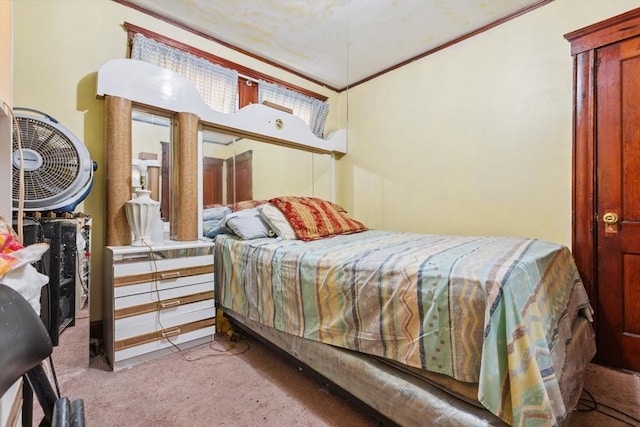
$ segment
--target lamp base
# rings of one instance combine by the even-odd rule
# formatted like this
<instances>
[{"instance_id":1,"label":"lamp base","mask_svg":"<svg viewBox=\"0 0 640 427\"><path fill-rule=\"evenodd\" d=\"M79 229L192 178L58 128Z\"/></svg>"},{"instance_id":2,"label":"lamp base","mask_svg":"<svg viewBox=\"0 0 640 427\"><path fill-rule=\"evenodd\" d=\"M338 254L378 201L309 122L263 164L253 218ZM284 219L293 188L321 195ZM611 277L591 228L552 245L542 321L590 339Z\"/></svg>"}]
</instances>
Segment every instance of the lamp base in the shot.
<instances>
[{"instance_id":1,"label":"lamp base","mask_svg":"<svg viewBox=\"0 0 640 427\"><path fill-rule=\"evenodd\" d=\"M137 197L125 203L125 211L127 219L134 236L131 246L148 246L152 244L151 235L160 218L160 203L150 198L150 191L141 189L136 191Z\"/></svg>"}]
</instances>

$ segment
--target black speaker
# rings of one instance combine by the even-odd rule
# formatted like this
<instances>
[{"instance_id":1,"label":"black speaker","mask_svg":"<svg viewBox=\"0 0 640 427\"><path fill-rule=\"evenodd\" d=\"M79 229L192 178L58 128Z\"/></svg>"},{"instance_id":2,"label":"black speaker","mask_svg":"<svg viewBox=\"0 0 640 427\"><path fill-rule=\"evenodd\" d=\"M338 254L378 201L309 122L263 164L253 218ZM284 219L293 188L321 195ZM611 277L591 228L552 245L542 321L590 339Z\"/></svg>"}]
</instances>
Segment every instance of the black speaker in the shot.
<instances>
[{"instance_id":1,"label":"black speaker","mask_svg":"<svg viewBox=\"0 0 640 427\"><path fill-rule=\"evenodd\" d=\"M49 283L42 287L40 302L41 307L40 316L49 334L53 345L57 346L59 342L59 335L65 327L75 325L76 266L77 248L76 240L77 224L77 219L55 218L23 218L23 245L27 246L32 244L45 242L49 244L49 250L43 255L41 259L33 264L37 271L49 277ZM15 218L13 222L14 230L17 225Z\"/></svg>"},{"instance_id":2,"label":"black speaker","mask_svg":"<svg viewBox=\"0 0 640 427\"><path fill-rule=\"evenodd\" d=\"M45 293L43 288L43 294L41 300L41 317L47 328L54 346L58 345L59 335L67 326L73 326L75 322L75 302L76 258L77 254L76 245L76 236L77 226L76 221L72 219L44 218L39 220L45 242L49 244L47 274L50 280Z\"/></svg>"}]
</instances>

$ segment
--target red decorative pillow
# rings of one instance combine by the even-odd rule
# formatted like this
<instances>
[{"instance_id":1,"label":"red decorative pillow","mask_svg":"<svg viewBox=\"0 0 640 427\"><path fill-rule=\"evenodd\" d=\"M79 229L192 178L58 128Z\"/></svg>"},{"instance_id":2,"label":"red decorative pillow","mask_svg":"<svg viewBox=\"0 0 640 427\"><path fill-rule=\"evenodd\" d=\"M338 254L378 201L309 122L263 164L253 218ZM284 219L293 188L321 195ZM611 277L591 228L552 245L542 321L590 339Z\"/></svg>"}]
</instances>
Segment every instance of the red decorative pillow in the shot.
<instances>
[{"instance_id":1,"label":"red decorative pillow","mask_svg":"<svg viewBox=\"0 0 640 427\"><path fill-rule=\"evenodd\" d=\"M339 210L339 206L322 199L311 197L293 197L279 197L268 200L282 212L289 222L300 240L309 241L340 234L348 234L367 230L367 227L357 221L347 217Z\"/></svg>"},{"instance_id":2,"label":"red decorative pillow","mask_svg":"<svg viewBox=\"0 0 640 427\"><path fill-rule=\"evenodd\" d=\"M324 199L318 199L321 200L332 205L338 212L343 213L348 213L343 207L335 203L328 201L322 200Z\"/></svg>"}]
</instances>

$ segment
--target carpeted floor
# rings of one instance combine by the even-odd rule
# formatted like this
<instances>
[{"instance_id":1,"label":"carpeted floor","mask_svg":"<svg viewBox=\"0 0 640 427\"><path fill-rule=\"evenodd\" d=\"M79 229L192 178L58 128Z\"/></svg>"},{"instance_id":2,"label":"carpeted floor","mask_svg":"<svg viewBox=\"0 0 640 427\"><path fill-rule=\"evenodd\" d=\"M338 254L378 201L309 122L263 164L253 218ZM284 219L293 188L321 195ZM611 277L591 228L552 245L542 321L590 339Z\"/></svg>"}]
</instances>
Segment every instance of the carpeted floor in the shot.
<instances>
[{"instance_id":1,"label":"carpeted floor","mask_svg":"<svg viewBox=\"0 0 640 427\"><path fill-rule=\"evenodd\" d=\"M87 427L118 426L332 426L338 427L377 426L382 423L353 402L332 393L325 387L255 339L247 337L238 343L232 344L219 340L206 345L151 361L120 372L110 372L103 357L88 359L88 352L78 351L76 343L88 343L88 319L77 319L77 325L64 331L61 337L61 343L54 351L54 362L62 394L72 398L83 398L85 405ZM640 376L591 364L589 368L585 387L598 402L597 410L573 413L569 427L597 427L640 426ZM603 405L615 407L637 420L613 411ZM589 410L588 405L580 405L579 409ZM619 421L602 413L614 415Z\"/></svg>"}]
</instances>

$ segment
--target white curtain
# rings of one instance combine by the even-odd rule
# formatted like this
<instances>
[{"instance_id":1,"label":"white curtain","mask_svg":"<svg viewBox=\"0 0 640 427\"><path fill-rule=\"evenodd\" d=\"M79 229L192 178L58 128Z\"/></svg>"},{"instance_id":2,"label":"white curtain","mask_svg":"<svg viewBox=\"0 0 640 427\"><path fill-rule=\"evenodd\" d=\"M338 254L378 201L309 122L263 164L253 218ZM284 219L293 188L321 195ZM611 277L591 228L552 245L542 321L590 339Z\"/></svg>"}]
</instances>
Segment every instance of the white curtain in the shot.
<instances>
[{"instance_id":1,"label":"white curtain","mask_svg":"<svg viewBox=\"0 0 640 427\"><path fill-rule=\"evenodd\" d=\"M323 132L326 119L328 113L329 105L322 101L280 86L260 80L258 87L258 102L268 101L289 108L293 109L293 114L303 119L309 126L312 132L321 139L323 136Z\"/></svg>"},{"instance_id":2,"label":"white curtain","mask_svg":"<svg viewBox=\"0 0 640 427\"><path fill-rule=\"evenodd\" d=\"M238 97L238 75L237 71L223 67L189 53L171 47L137 33L133 40L131 58L148 62L173 71L181 75L194 84L207 105L214 110L229 113L237 111Z\"/></svg>"}]
</instances>

